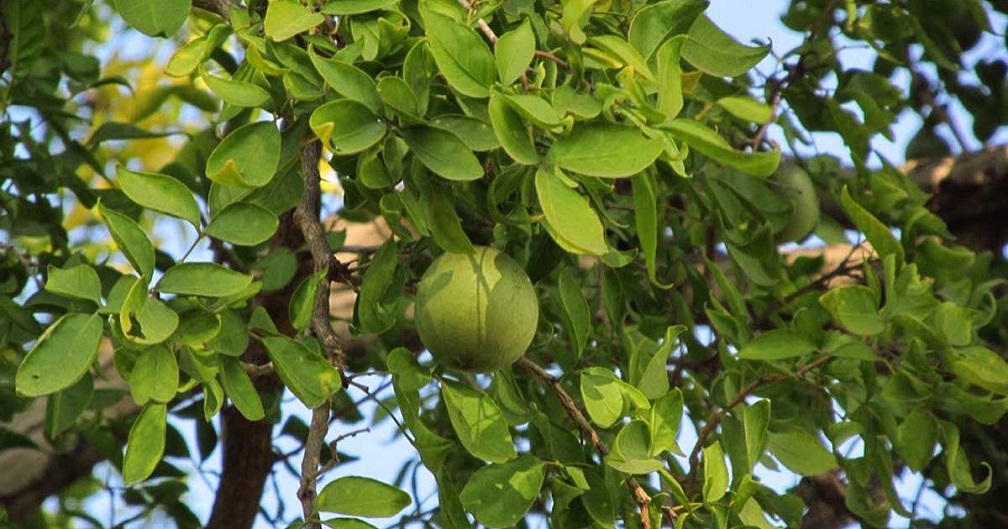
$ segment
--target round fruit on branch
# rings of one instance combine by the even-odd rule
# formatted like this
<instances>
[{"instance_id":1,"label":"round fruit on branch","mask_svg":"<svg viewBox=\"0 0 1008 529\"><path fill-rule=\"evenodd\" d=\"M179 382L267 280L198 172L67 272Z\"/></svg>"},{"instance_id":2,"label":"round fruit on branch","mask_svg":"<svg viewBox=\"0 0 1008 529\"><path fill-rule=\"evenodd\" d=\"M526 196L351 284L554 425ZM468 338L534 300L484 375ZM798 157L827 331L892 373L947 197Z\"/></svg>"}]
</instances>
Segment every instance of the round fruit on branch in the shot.
<instances>
[{"instance_id":1,"label":"round fruit on branch","mask_svg":"<svg viewBox=\"0 0 1008 529\"><path fill-rule=\"evenodd\" d=\"M446 253L434 261L422 277L417 289L415 319L418 333L423 344L439 362L448 367L469 372L492 372L511 364L523 355L532 342L538 322L539 309L535 289L522 267L509 256L493 248L477 247L473 254Z\"/></svg>"}]
</instances>

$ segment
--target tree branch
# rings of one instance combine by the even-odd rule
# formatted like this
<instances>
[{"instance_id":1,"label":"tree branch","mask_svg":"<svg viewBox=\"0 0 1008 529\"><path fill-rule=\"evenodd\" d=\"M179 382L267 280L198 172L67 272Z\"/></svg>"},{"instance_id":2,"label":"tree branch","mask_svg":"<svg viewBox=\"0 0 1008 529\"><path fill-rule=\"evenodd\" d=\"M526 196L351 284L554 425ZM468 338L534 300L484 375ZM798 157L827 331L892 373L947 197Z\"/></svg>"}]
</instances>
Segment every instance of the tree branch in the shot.
<instances>
[{"instance_id":1,"label":"tree branch","mask_svg":"<svg viewBox=\"0 0 1008 529\"><path fill-rule=\"evenodd\" d=\"M294 217L311 253L314 273L327 271L335 258L325 238L320 219L320 183L321 177L318 166L321 155L321 143L313 137L301 146L301 167L303 175L303 191L301 199L294 212ZM306 439L301 467L300 485L297 494L301 504L306 526L310 529L321 529L315 506L317 495L316 487L320 464L320 453L328 431L331 399L327 399L313 410L311 423ZM330 280L327 274L323 274L321 287L317 289L311 321L311 330L320 341L327 359L342 373L345 361L339 338L332 326L329 309L330 305Z\"/></svg>"},{"instance_id":2,"label":"tree branch","mask_svg":"<svg viewBox=\"0 0 1008 529\"><path fill-rule=\"evenodd\" d=\"M603 459L608 453L608 449L584 415L577 404L561 385L559 379L551 375L537 364L525 357L521 357L516 363L543 383L558 399L568 415ZM631 476L627 481L627 485L639 507L642 525L646 529L651 529L650 507L651 495ZM666 515L670 515L670 521L674 520L675 516L671 509L663 509Z\"/></svg>"},{"instance_id":3,"label":"tree branch","mask_svg":"<svg viewBox=\"0 0 1008 529\"><path fill-rule=\"evenodd\" d=\"M711 435L725 415L751 395L760 389L778 382L784 381L793 377L789 374L766 374L751 383L738 392L726 406L711 412L700 432L689 457L690 469L690 485L695 481L696 471L700 465L699 457L707 438ZM799 379L811 371L830 362L834 358L829 356L822 356L796 370L793 376Z\"/></svg>"}]
</instances>

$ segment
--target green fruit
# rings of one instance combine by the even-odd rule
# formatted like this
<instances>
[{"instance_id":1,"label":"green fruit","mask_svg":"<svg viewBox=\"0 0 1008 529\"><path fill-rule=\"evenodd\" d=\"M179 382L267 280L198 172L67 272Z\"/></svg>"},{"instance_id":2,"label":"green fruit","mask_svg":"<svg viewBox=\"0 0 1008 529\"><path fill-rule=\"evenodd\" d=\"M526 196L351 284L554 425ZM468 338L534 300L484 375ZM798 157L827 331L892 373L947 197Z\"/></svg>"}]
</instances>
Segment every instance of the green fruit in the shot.
<instances>
[{"instance_id":1,"label":"green fruit","mask_svg":"<svg viewBox=\"0 0 1008 529\"><path fill-rule=\"evenodd\" d=\"M478 247L472 255L447 253L435 260L422 277L417 290L415 317L417 330L424 345L439 362L449 367L470 372L492 372L512 364L525 353L532 341L538 322L538 300L531 282L522 267L510 257L492 248Z\"/></svg>"},{"instance_id":2,"label":"green fruit","mask_svg":"<svg viewBox=\"0 0 1008 529\"><path fill-rule=\"evenodd\" d=\"M776 235L776 239L779 243L804 240L818 224L820 212L819 201L812 181L808 174L799 166L791 164L782 164L776 173L771 177L771 181L777 184L773 187L788 201L791 207L791 213L787 224Z\"/></svg>"}]
</instances>

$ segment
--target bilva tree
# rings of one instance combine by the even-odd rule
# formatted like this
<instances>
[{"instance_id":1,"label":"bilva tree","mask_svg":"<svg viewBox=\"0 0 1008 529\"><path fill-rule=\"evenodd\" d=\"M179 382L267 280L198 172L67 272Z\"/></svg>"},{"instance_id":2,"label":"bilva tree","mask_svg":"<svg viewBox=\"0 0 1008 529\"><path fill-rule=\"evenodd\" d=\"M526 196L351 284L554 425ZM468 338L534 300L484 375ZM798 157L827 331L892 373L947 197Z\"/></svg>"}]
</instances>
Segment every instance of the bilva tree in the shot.
<instances>
[{"instance_id":1,"label":"bilva tree","mask_svg":"<svg viewBox=\"0 0 1008 529\"><path fill-rule=\"evenodd\" d=\"M1005 156L1001 150L898 167L872 149L902 112L918 112L924 125L908 146L909 158L939 157L987 143L1006 116L1003 28L992 27L1006 3L974 0L793 2L781 21L804 38L796 50L774 50L777 67L767 76L753 69L772 48L736 41L706 15L708 1L226 0L116 0L108 2L5 0L0 4L0 146L0 474L0 515L21 528L104 523L81 502L105 494L132 509L122 524L160 515L183 527L250 527L256 519L280 526L353 528L382 517L399 526L498 527L547 522L554 527L884 527L895 515L917 519L919 500L897 494L896 480L916 474L930 493L966 514L933 522L948 527L1003 527L1008 369L1004 290ZM392 420L411 447L398 483L340 473L340 442L377 420ZM200 520L186 503L189 475L178 465L212 456L222 465L210 519ZM299 489L279 491L280 510L259 507L272 477L295 473ZM822 131L841 137L847 155L804 156ZM869 48L875 59L872 69L845 69L837 57L847 47ZM784 492L761 483L765 467L792 473L798 486ZM116 487L91 473L98 461L108 461L122 479ZM436 482L437 497L416 494L412 476ZM384 236L360 239L355 232L381 225ZM293 453L275 447L280 437L299 443ZM196 424L196 435L180 435L179 422ZM310 408L308 423L289 411Z\"/></svg>"}]
</instances>

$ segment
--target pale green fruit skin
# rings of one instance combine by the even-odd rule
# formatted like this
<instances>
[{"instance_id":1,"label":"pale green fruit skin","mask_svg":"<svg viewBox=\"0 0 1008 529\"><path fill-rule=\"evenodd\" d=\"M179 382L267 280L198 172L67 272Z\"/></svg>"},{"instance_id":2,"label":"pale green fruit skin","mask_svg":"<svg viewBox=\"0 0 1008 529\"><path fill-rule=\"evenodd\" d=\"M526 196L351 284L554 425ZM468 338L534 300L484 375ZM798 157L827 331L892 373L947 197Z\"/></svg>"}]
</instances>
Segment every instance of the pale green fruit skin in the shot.
<instances>
[{"instance_id":1,"label":"pale green fruit skin","mask_svg":"<svg viewBox=\"0 0 1008 529\"><path fill-rule=\"evenodd\" d=\"M804 240L814 229L818 224L820 213L820 205L813 182L805 170L795 164L782 165L772 177L776 184L775 188L790 204L792 209L788 223L781 231L776 234L776 238L779 243Z\"/></svg>"},{"instance_id":2,"label":"pale green fruit skin","mask_svg":"<svg viewBox=\"0 0 1008 529\"><path fill-rule=\"evenodd\" d=\"M446 253L432 263L421 279L416 292L415 324L423 344L440 363L452 368L469 372L492 372L512 364L525 353L532 341L538 324L539 307L534 287L522 267L510 257L492 248L478 247L472 255Z\"/></svg>"}]
</instances>

